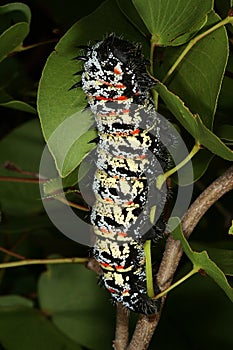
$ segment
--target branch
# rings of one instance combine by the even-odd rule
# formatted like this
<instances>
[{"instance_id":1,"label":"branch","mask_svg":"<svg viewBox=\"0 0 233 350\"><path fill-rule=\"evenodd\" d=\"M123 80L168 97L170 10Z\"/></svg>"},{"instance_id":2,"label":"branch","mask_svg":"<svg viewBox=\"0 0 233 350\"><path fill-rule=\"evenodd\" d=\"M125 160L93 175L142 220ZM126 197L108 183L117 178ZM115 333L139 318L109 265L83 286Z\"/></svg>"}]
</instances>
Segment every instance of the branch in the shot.
<instances>
[{"instance_id":1,"label":"branch","mask_svg":"<svg viewBox=\"0 0 233 350\"><path fill-rule=\"evenodd\" d=\"M194 202L187 211L182 220L182 229L186 238L188 238L202 217L213 204L226 193L233 189L233 165L221 176L202 192L202 193ZM169 236L162 261L157 276L157 281L161 290L168 288L171 284L173 277L183 253L180 242L173 239L172 236ZM152 317L141 316L136 326L135 331L130 344L127 350L146 350L148 347L154 332L158 324L161 315L162 307L161 308L160 312ZM163 307L166 297L162 297L162 305Z\"/></svg>"},{"instance_id":2,"label":"branch","mask_svg":"<svg viewBox=\"0 0 233 350\"><path fill-rule=\"evenodd\" d=\"M71 258L62 258L42 259L29 259L18 261L8 262L4 263L0 263L0 269L3 268L7 268L23 266L31 265L44 264L54 264L73 263L84 263L88 262L89 259L87 258L81 258L73 257Z\"/></svg>"},{"instance_id":3,"label":"branch","mask_svg":"<svg viewBox=\"0 0 233 350\"><path fill-rule=\"evenodd\" d=\"M126 350L128 343L128 332L129 314L129 310L126 309L122 304L118 303L117 306L116 326L115 337L113 348L116 350Z\"/></svg>"}]
</instances>

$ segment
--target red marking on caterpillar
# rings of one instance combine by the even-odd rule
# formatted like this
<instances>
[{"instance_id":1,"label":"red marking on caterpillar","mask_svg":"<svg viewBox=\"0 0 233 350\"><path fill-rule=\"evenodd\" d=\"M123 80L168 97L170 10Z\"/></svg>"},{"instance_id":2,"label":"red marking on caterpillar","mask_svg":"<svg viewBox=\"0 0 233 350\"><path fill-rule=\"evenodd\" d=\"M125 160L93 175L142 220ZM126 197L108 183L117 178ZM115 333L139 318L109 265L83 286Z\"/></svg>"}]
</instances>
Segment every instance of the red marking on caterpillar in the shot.
<instances>
[{"instance_id":1,"label":"red marking on caterpillar","mask_svg":"<svg viewBox=\"0 0 233 350\"><path fill-rule=\"evenodd\" d=\"M140 133L140 129L137 129L132 131L131 130L130 134L135 135L141 134Z\"/></svg>"},{"instance_id":2,"label":"red marking on caterpillar","mask_svg":"<svg viewBox=\"0 0 233 350\"><path fill-rule=\"evenodd\" d=\"M118 68L114 67L114 73L118 75L121 75L122 73Z\"/></svg>"},{"instance_id":3,"label":"red marking on caterpillar","mask_svg":"<svg viewBox=\"0 0 233 350\"><path fill-rule=\"evenodd\" d=\"M121 101L128 100L128 97L124 96L120 96L115 98L100 96L95 96L93 97L97 100L110 101Z\"/></svg>"}]
</instances>

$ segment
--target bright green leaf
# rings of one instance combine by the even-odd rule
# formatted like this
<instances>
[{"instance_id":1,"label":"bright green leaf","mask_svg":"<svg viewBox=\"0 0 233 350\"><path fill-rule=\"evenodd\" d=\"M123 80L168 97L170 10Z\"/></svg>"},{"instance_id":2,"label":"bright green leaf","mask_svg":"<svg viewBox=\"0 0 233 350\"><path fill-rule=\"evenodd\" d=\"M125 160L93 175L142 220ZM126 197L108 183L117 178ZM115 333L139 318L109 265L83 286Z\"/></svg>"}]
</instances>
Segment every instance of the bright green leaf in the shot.
<instances>
[{"instance_id":1,"label":"bright green leaf","mask_svg":"<svg viewBox=\"0 0 233 350\"><path fill-rule=\"evenodd\" d=\"M150 0L132 0L132 1L138 12L154 39L154 44L162 46L169 46L183 43L190 38L190 35L184 35L184 33L190 33L195 32L202 27L203 23L208 12L212 9L213 3L211 0L201 1L203 0L196 0L194 5L193 0L176 0L178 1L170 0L156 0L158 1ZM184 40L180 40L182 36Z\"/></svg>"},{"instance_id":2,"label":"bright green leaf","mask_svg":"<svg viewBox=\"0 0 233 350\"><path fill-rule=\"evenodd\" d=\"M198 252L194 252L189 245L183 234L179 218L174 217L169 219L169 225L171 229L175 228L172 233L173 237L177 240L180 240L183 249L185 253L192 262L194 269L199 270L203 270L222 288L231 301L233 301L233 288L229 284L224 274L220 269L209 257L206 251Z\"/></svg>"},{"instance_id":3,"label":"bright green leaf","mask_svg":"<svg viewBox=\"0 0 233 350\"><path fill-rule=\"evenodd\" d=\"M86 347L94 350L101 349L110 349L113 337L113 323L114 309L111 305L109 299L109 295L102 289L98 286L96 275L82 266L74 264L75 265L48 265L48 271L42 274L39 283L39 297L41 308L45 313L50 315L54 324L64 333L70 338Z\"/></svg>"},{"instance_id":4,"label":"bright green leaf","mask_svg":"<svg viewBox=\"0 0 233 350\"><path fill-rule=\"evenodd\" d=\"M224 273L226 275L233 276L233 250L229 249L225 249L220 247L218 248L214 247L198 242L192 242L191 245L196 251L200 251L204 249L208 252L209 257L213 260Z\"/></svg>"},{"instance_id":5,"label":"bright green leaf","mask_svg":"<svg viewBox=\"0 0 233 350\"><path fill-rule=\"evenodd\" d=\"M232 219L232 224L230 228L229 229L228 233L230 234L228 235L233 235L233 221Z\"/></svg>"},{"instance_id":6,"label":"bright green leaf","mask_svg":"<svg viewBox=\"0 0 233 350\"><path fill-rule=\"evenodd\" d=\"M233 160L233 152L211 131L205 126L198 115L193 115L180 98L166 88L162 83L157 83L156 89L159 93L161 97L169 109L183 126L200 144L204 146L208 149L213 153L225 159L229 160Z\"/></svg>"},{"instance_id":7,"label":"bright green leaf","mask_svg":"<svg viewBox=\"0 0 233 350\"><path fill-rule=\"evenodd\" d=\"M213 122L219 95L228 57L228 39L225 28L222 27L198 41L189 51L179 64L168 82L168 88L182 99L192 112L194 114L199 114L204 124L211 130L213 126ZM162 66L158 68L160 71L159 75L162 79L162 72L166 73L170 68L186 47L183 46L178 48L168 48L165 52L165 58ZM203 32L221 20L213 11L208 15L208 20L202 31Z\"/></svg>"},{"instance_id":8,"label":"bright green leaf","mask_svg":"<svg viewBox=\"0 0 233 350\"><path fill-rule=\"evenodd\" d=\"M13 4L8 4L0 7L0 61L2 61L7 55L13 51L20 45L21 45L24 39L27 35L29 31L29 28L31 16L29 7L25 4L21 3L11 3Z\"/></svg>"}]
</instances>

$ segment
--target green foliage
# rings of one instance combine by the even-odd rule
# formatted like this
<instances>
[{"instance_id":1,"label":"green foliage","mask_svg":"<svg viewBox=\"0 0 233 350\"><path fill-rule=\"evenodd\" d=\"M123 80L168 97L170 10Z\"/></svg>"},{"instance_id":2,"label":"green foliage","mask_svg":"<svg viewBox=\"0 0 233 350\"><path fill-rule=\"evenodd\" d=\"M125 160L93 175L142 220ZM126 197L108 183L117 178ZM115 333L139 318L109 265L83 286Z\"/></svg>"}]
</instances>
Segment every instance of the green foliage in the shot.
<instances>
[{"instance_id":1,"label":"green foliage","mask_svg":"<svg viewBox=\"0 0 233 350\"><path fill-rule=\"evenodd\" d=\"M24 170L28 170L28 164L30 164L30 171L37 173L39 172L39 164L44 144L39 124L37 120L31 120L14 130L2 140L0 142L0 164L2 165L0 169L0 176L12 176L21 177L22 175L3 168L3 164L8 161L20 166ZM37 213L41 211L42 207L42 203L40 199L38 184L3 182L0 181L0 187L1 207L2 211L12 215L22 216L21 215Z\"/></svg>"},{"instance_id":2,"label":"green foliage","mask_svg":"<svg viewBox=\"0 0 233 350\"><path fill-rule=\"evenodd\" d=\"M86 269L82 266L72 265L50 265L45 273L40 277L38 291L41 310L47 315L51 317L54 324L60 331L79 344L91 349L111 348L111 343L114 335L113 333L114 315L115 313L108 300L108 293L98 287L96 275ZM113 325L111 331L106 333L105 330L109 324Z\"/></svg>"},{"instance_id":3,"label":"green foliage","mask_svg":"<svg viewBox=\"0 0 233 350\"><path fill-rule=\"evenodd\" d=\"M209 257L206 251L198 252L194 252L189 245L183 234L179 218L174 218L169 219L169 225L171 228L175 227L172 233L173 237L181 242L183 250L193 264L193 270L197 272L202 270L210 276L225 292L233 303L233 289L228 283L226 278L224 274L218 267ZM232 260L230 259L228 263ZM232 258L232 256L229 257Z\"/></svg>"},{"instance_id":4,"label":"green foliage","mask_svg":"<svg viewBox=\"0 0 233 350\"><path fill-rule=\"evenodd\" d=\"M179 0L175 2L171 0L165 2L161 0L156 1L146 0L141 1L139 0L132 0L133 3L143 21L154 39L155 44L159 46L164 46L179 45L183 44L193 36L198 31L199 31L205 22L207 14L212 8L212 0L209 0L204 2L200 0L195 1L195 11L192 11L193 7L193 0Z\"/></svg>"},{"instance_id":5,"label":"green foliage","mask_svg":"<svg viewBox=\"0 0 233 350\"><path fill-rule=\"evenodd\" d=\"M48 218L43 208L37 181L41 156L46 140L52 155L53 176L44 185L44 195L51 201L56 200L56 194L62 191L60 177L67 193L74 196L78 194L77 173L82 161L95 146L96 131L93 125L93 117L88 111L82 112L87 102L81 89L69 90L80 78L72 74L82 69L82 63L72 59L83 52L76 47L100 40L107 34L114 32L134 42L141 42L144 54L151 61L151 71L158 82L153 93L158 94L158 110L173 123L184 139L190 150L197 141L202 147L192 160L194 175L194 193L195 197L229 166L233 158L232 148L233 136L232 115L233 68L232 49L229 45L229 35L232 31L232 18L222 23L233 1L216 0L196 1L186 0L127 0L87 1L83 4L74 0L58 2L41 0L34 2L14 3L10 2L0 7L0 106L1 110L0 147L0 263L20 258L10 256L6 251L12 251L27 258L45 258L49 255L76 256L88 256L88 249L69 240L57 231ZM111 305L108 294L97 285L97 277L82 266L66 264L38 267L34 266L0 270L0 350L24 350L39 349L52 350L111 349L114 336L114 322L115 310ZM170 292L152 348L175 349L231 348L233 344L230 335L232 322L231 301L233 297L230 282L233 274L232 251L232 199L227 196L200 221L189 246L178 225L174 235L179 239L188 258L181 264L177 278L184 275L191 262L196 270L203 269L209 277L195 276ZM184 166L183 177L179 181L179 186L187 186L191 183L188 169ZM82 168L82 177L88 176L88 164ZM55 23L61 37L50 32ZM175 174L171 180L175 196L176 190ZM45 43L52 40L57 41L56 46ZM14 177L14 181L7 181L6 177ZM26 183L33 178L36 183ZM15 182L23 177L24 182Z\"/></svg>"}]
</instances>

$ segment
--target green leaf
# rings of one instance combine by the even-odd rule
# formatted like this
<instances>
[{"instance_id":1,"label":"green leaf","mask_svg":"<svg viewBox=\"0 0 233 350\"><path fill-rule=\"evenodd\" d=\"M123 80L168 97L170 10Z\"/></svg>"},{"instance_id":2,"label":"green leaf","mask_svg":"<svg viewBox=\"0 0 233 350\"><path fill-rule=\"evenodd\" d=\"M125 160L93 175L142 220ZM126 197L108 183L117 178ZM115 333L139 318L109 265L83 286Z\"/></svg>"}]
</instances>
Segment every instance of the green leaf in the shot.
<instances>
[{"instance_id":1,"label":"green leaf","mask_svg":"<svg viewBox=\"0 0 233 350\"><path fill-rule=\"evenodd\" d=\"M149 32L143 21L140 16L135 7L132 3L131 1L119 0L117 0L117 3L122 12L129 20L144 36L147 35L148 37Z\"/></svg>"},{"instance_id":2,"label":"green leaf","mask_svg":"<svg viewBox=\"0 0 233 350\"><path fill-rule=\"evenodd\" d=\"M192 112L194 114L199 114L204 124L211 130L213 126L213 122L219 95L228 57L228 38L224 26L198 41L189 51L177 67L174 73L171 77L168 84L168 88L182 99ZM168 48L165 52L164 60L163 64L160 68L160 77L162 72L167 72L186 47L183 46L178 48ZM218 22L220 18L213 12L208 15L208 20L202 31L202 33Z\"/></svg>"},{"instance_id":3,"label":"green leaf","mask_svg":"<svg viewBox=\"0 0 233 350\"><path fill-rule=\"evenodd\" d=\"M204 125L201 119L198 115L193 115L180 98L166 88L166 86L159 82L157 83L156 89L163 100L169 109L178 120L183 126L200 144L204 146L208 149L213 153L227 160L233 160L233 152L210 130Z\"/></svg>"},{"instance_id":4,"label":"green leaf","mask_svg":"<svg viewBox=\"0 0 233 350\"><path fill-rule=\"evenodd\" d=\"M70 338L88 348L93 349L106 349L111 348L111 344L113 337L113 332L112 325L114 324L113 317L114 309L110 306L109 295L97 285L97 276L83 266L73 264L68 266L64 265L48 265L48 271L42 274L39 281L39 298L42 311L51 316L53 324Z\"/></svg>"},{"instance_id":5,"label":"green leaf","mask_svg":"<svg viewBox=\"0 0 233 350\"><path fill-rule=\"evenodd\" d=\"M193 264L193 268L197 270L203 270L222 288L231 301L233 301L233 288L229 284L224 274L220 269L209 257L206 251L198 252L194 252L189 245L183 234L179 218L174 217L169 219L169 227L173 230L172 234L175 239L180 240L183 249L185 253L192 262Z\"/></svg>"},{"instance_id":6,"label":"green leaf","mask_svg":"<svg viewBox=\"0 0 233 350\"><path fill-rule=\"evenodd\" d=\"M232 116L231 115L233 108L232 89L233 91L233 81L232 77L233 71L233 54L232 50L230 50L229 55L229 57L226 69L226 73L223 79L223 81L219 97L218 104L218 112L219 110L221 114ZM222 123L222 115L220 116L220 120Z\"/></svg>"},{"instance_id":7,"label":"green leaf","mask_svg":"<svg viewBox=\"0 0 233 350\"><path fill-rule=\"evenodd\" d=\"M13 51L20 45L21 45L24 39L27 35L29 31L29 27L30 23L31 15L29 7L25 4L21 3L11 3L13 4L8 4L0 7L0 61L2 61L7 55Z\"/></svg>"},{"instance_id":8,"label":"green leaf","mask_svg":"<svg viewBox=\"0 0 233 350\"><path fill-rule=\"evenodd\" d=\"M156 45L162 46L179 45L192 37L191 33L194 33L202 27L206 16L213 6L213 1L209 0L204 1L200 0L195 0L195 7L192 0L165 0L167 1L159 0L156 1L152 0L132 0L133 3L152 36ZM190 32L190 36L186 34Z\"/></svg>"},{"instance_id":9,"label":"green leaf","mask_svg":"<svg viewBox=\"0 0 233 350\"><path fill-rule=\"evenodd\" d=\"M67 145L76 141L78 138L80 130L86 132L93 122L91 118L81 112L87 104L84 94L81 89L76 89L69 92L69 88L79 80L72 75L82 68L82 64L73 60L80 52L77 48L78 45L89 43L90 40L102 39L106 32L110 33L113 32L120 34L125 33L125 37L145 43L145 40L128 21L116 5L116 1L109 0L103 3L95 12L76 23L63 37L57 45L54 52L50 55L44 68L39 87L38 100L38 109L43 132L44 136L55 159L59 173L63 176L67 176L71 171L77 167L83 158L94 146L89 144L90 139L84 137L81 141L74 145L68 158L63 165L63 158L59 156L64 154L64 146L67 151ZM58 140L54 148L49 139L52 134L65 120L68 124L71 119L70 131L64 130L63 136L61 131L62 139L54 138ZM82 151L80 153L80 147L82 147ZM77 134L75 138L75 131Z\"/></svg>"},{"instance_id":10,"label":"green leaf","mask_svg":"<svg viewBox=\"0 0 233 350\"><path fill-rule=\"evenodd\" d=\"M32 302L19 296L7 296L5 297L0 297L0 343L8 350L51 350L81 350L81 347L76 343L69 339L56 329L56 327L39 312L32 308Z\"/></svg>"},{"instance_id":11,"label":"green leaf","mask_svg":"<svg viewBox=\"0 0 233 350\"><path fill-rule=\"evenodd\" d=\"M199 250L205 249L208 253L209 257L213 260L224 273L226 275L233 276L233 250L229 249L217 248L198 242L192 242L191 245L196 251L201 251Z\"/></svg>"},{"instance_id":12,"label":"green leaf","mask_svg":"<svg viewBox=\"0 0 233 350\"><path fill-rule=\"evenodd\" d=\"M1 97L3 97L0 94L0 105L4 107L13 109L21 111L30 113L35 114L37 113L35 108L30 105L29 104L22 101L19 101L12 99L3 102Z\"/></svg>"},{"instance_id":13,"label":"green leaf","mask_svg":"<svg viewBox=\"0 0 233 350\"><path fill-rule=\"evenodd\" d=\"M11 307L15 307L22 306L29 307L33 307L33 303L30 300L17 295L8 295L6 296L1 296L0 299L0 311L2 308Z\"/></svg>"},{"instance_id":14,"label":"green leaf","mask_svg":"<svg viewBox=\"0 0 233 350\"><path fill-rule=\"evenodd\" d=\"M233 221L232 219L232 224L230 228L229 229L228 233L229 235L233 235Z\"/></svg>"},{"instance_id":15,"label":"green leaf","mask_svg":"<svg viewBox=\"0 0 233 350\"><path fill-rule=\"evenodd\" d=\"M0 176L22 177L22 174L4 169L3 164L8 161L12 162L18 165L21 169L33 172L38 173L41 155L44 145L44 144L38 120L31 120L14 130L3 139L0 142ZM0 181L0 203L2 211L12 215L18 215L38 213L43 208L38 185L39 184L19 183Z\"/></svg>"}]
</instances>

